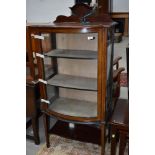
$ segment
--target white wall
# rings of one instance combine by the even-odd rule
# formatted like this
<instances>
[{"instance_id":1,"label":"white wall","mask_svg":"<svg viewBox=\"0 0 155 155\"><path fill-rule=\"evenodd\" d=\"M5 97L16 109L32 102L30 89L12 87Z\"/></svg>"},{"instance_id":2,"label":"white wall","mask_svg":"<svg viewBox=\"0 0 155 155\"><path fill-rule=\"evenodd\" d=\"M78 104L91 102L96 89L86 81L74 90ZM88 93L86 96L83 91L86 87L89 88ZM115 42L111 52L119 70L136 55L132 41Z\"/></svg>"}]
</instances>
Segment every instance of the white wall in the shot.
<instances>
[{"instance_id":1,"label":"white wall","mask_svg":"<svg viewBox=\"0 0 155 155\"><path fill-rule=\"evenodd\" d=\"M112 12L129 12L129 0L113 0L113 8Z\"/></svg>"},{"instance_id":2,"label":"white wall","mask_svg":"<svg viewBox=\"0 0 155 155\"><path fill-rule=\"evenodd\" d=\"M70 15L70 9L67 7L73 6L75 2L74 0L26 0L26 16L27 22L50 22L55 20L56 16L61 15ZM129 12L129 0L113 0L113 12Z\"/></svg>"},{"instance_id":3,"label":"white wall","mask_svg":"<svg viewBox=\"0 0 155 155\"><path fill-rule=\"evenodd\" d=\"M70 9L67 7L70 7L74 5L74 0L26 0L26 16L27 22L50 22L55 20L56 16L61 15L70 15Z\"/></svg>"}]
</instances>

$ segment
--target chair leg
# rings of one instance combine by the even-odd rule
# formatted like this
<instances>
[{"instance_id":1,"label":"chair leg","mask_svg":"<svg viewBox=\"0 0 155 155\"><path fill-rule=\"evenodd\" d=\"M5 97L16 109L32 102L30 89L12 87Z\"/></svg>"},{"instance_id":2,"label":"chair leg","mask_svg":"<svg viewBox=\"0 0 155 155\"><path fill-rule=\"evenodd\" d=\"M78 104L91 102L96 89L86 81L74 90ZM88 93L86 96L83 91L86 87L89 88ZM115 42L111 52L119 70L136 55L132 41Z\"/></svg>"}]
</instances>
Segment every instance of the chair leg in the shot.
<instances>
[{"instance_id":1,"label":"chair leg","mask_svg":"<svg viewBox=\"0 0 155 155\"><path fill-rule=\"evenodd\" d=\"M39 129L38 118L37 117L33 117L32 120L32 127L34 136L34 140L36 145L40 144L39 133Z\"/></svg>"},{"instance_id":2,"label":"chair leg","mask_svg":"<svg viewBox=\"0 0 155 155\"><path fill-rule=\"evenodd\" d=\"M119 155L124 155L125 148L126 144L126 133L122 132L120 132L120 142L119 146L120 144L119 149Z\"/></svg>"},{"instance_id":3,"label":"chair leg","mask_svg":"<svg viewBox=\"0 0 155 155\"><path fill-rule=\"evenodd\" d=\"M48 149L50 147L49 136L49 116L45 114L43 114L44 126L45 131L46 145Z\"/></svg>"},{"instance_id":4,"label":"chair leg","mask_svg":"<svg viewBox=\"0 0 155 155\"><path fill-rule=\"evenodd\" d=\"M105 155L105 124L101 124L101 155Z\"/></svg>"},{"instance_id":5,"label":"chair leg","mask_svg":"<svg viewBox=\"0 0 155 155\"><path fill-rule=\"evenodd\" d=\"M114 126L112 126L111 129L111 155L115 155L116 153L116 146L117 142L116 137L116 130Z\"/></svg>"}]
</instances>

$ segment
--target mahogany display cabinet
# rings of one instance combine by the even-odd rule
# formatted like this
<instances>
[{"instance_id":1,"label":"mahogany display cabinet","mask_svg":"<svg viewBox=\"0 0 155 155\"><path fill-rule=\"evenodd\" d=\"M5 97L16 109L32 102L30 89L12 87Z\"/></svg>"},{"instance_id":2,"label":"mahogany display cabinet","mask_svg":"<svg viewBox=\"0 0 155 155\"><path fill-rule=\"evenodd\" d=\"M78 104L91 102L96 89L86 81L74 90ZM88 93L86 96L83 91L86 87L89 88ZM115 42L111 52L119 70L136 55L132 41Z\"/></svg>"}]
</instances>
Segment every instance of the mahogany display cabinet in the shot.
<instances>
[{"instance_id":1,"label":"mahogany display cabinet","mask_svg":"<svg viewBox=\"0 0 155 155\"><path fill-rule=\"evenodd\" d=\"M61 23L34 24L29 25L29 37L34 41L32 53L36 56L38 68L38 79L40 86L41 104L41 108L43 112L45 131L47 148L50 146L49 139L49 126L48 117L55 117L56 119L74 123L89 124L95 125L101 129L101 153L104 154L105 138L105 126L109 115L113 107L112 102L112 93L113 51L114 22L94 22L83 24L85 23L71 22L65 22ZM46 53L42 51L41 40L44 39L43 33L50 33L53 38L51 43L54 45L52 50ZM47 75L45 67L47 63L50 66Z\"/></svg>"}]
</instances>

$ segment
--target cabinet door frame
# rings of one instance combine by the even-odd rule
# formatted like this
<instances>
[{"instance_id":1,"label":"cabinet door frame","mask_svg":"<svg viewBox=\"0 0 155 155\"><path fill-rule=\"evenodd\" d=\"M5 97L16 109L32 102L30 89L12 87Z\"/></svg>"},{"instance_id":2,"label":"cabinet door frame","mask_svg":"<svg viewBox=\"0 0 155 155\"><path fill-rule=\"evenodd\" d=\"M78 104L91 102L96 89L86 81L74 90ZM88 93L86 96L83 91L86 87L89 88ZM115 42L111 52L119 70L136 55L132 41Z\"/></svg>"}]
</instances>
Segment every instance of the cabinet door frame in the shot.
<instances>
[{"instance_id":1,"label":"cabinet door frame","mask_svg":"<svg viewBox=\"0 0 155 155\"><path fill-rule=\"evenodd\" d=\"M58 28L40 27L41 28L35 27L31 27L30 29L30 33L32 34L36 34L38 35L42 33L53 33L51 32L58 33L90 33L95 32L93 33L98 33L98 66L97 71L98 69L97 77L98 81L97 86L98 84L97 101L97 117L89 118L85 117L83 118L79 117L67 116L62 115L52 111L48 111L48 104L43 102L41 107L44 112L49 115L52 115L60 119L72 121L85 122L97 122L101 121L104 122L105 120L105 115L106 95L106 83L107 61L107 28L105 28L101 26L102 27L92 27L68 28ZM39 78L43 79L44 78L43 71L43 63L42 58L37 58L39 73ZM33 51L41 54L43 54L43 52L41 46L41 41L37 40L36 39L35 45L36 51ZM41 98L46 99L47 101L47 96L44 84L40 84Z\"/></svg>"}]
</instances>

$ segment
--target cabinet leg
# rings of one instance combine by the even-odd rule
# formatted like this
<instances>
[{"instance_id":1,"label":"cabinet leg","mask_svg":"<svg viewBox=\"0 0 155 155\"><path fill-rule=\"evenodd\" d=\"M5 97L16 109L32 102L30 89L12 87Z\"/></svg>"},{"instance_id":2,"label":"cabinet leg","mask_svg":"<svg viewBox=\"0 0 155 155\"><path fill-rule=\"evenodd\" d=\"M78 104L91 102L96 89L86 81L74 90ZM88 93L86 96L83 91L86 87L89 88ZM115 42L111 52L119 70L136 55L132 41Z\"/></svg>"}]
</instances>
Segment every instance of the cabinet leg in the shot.
<instances>
[{"instance_id":1,"label":"cabinet leg","mask_svg":"<svg viewBox=\"0 0 155 155\"><path fill-rule=\"evenodd\" d=\"M45 131L46 145L48 149L50 147L49 136L49 116L45 114L43 114L44 126Z\"/></svg>"},{"instance_id":2,"label":"cabinet leg","mask_svg":"<svg viewBox=\"0 0 155 155\"><path fill-rule=\"evenodd\" d=\"M34 136L34 140L36 145L40 144L39 133L39 129L38 118L37 117L33 117L32 120L32 127Z\"/></svg>"},{"instance_id":3,"label":"cabinet leg","mask_svg":"<svg viewBox=\"0 0 155 155\"><path fill-rule=\"evenodd\" d=\"M109 123L108 128L108 143L112 142L111 141L111 125Z\"/></svg>"},{"instance_id":4,"label":"cabinet leg","mask_svg":"<svg viewBox=\"0 0 155 155\"><path fill-rule=\"evenodd\" d=\"M115 127L112 126L111 129L111 155L115 155L116 153L116 142L117 144L116 140L117 142L116 137L116 131Z\"/></svg>"},{"instance_id":5,"label":"cabinet leg","mask_svg":"<svg viewBox=\"0 0 155 155\"><path fill-rule=\"evenodd\" d=\"M125 148L126 144L126 134L124 132L120 132L120 140L119 151L119 155L124 155Z\"/></svg>"},{"instance_id":6,"label":"cabinet leg","mask_svg":"<svg viewBox=\"0 0 155 155\"><path fill-rule=\"evenodd\" d=\"M106 143L105 138L105 125L103 124L101 124L101 155L105 155L105 141Z\"/></svg>"}]
</instances>

